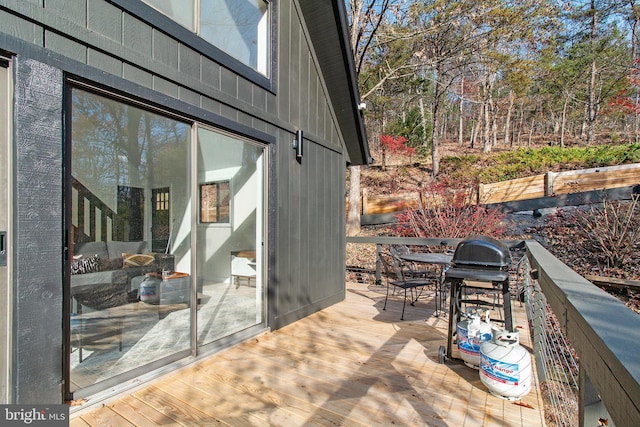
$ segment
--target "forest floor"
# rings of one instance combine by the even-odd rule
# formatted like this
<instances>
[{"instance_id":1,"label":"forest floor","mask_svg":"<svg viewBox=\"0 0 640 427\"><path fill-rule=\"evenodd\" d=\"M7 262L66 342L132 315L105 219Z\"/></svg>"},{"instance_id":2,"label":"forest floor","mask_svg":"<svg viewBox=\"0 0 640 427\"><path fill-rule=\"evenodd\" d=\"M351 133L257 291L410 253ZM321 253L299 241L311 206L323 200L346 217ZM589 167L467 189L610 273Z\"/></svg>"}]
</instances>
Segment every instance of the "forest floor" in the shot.
<instances>
[{"instance_id":1,"label":"forest floor","mask_svg":"<svg viewBox=\"0 0 640 427\"><path fill-rule=\"evenodd\" d=\"M574 233L567 225L558 220L557 209L543 209L534 216L532 212L519 212L506 215L503 221L505 231L502 239L532 239L538 241L549 251L579 274L621 278L629 280L640 280L640 248L629 259L622 268L611 268L604 266L599 256L586 250L576 250L576 247L587 246L585 241L581 241L580 233ZM371 194L393 194L399 192L420 191L432 181L429 168L416 163L406 164L408 159L396 158L387 156L387 166L383 171L378 160L373 166L362 168L361 187ZM371 269L371 259L375 264L375 248L365 248L360 245L347 245L347 265L359 266ZM602 288L622 300L631 309L640 314L640 292L628 289L617 290L610 288ZM360 235L393 235L392 227L364 227ZM456 153L459 149L456 143L443 146L443 156L449 153ZM373 152L374 158L381 159L380 153Z\"/></svg>"}]
</instances>

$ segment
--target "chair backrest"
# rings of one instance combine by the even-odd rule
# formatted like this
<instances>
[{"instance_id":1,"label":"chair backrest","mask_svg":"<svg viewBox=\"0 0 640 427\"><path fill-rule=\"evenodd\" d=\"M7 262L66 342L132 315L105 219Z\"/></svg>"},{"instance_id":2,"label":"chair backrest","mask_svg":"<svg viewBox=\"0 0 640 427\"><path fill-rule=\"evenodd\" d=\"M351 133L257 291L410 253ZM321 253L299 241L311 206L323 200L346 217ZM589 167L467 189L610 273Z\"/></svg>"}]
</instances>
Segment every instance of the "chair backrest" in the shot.
<instances>
[{"instance_id":1,"label":"chair backrest","mask_svg":"<svg viewBox=\"0 0 640 427\"><path fill-rule=\"evenodd\" d=\"M391 279L396 280L404 280L404 276L402 270L402 266L400 262L397 258L390 254L385 252L379 252L378 256L382 265L387 280Z\"/></svg>"},{"instance_id":2,"label":"chair backrest","mask_svg":"<svg viewBox=\"0 0 640 427\"><path fill-rule=\"evenodd\" d=\"M408 246L404 245L390 245L389 248L390 253L394 256L400 255L403 254L408 254L411 252Z\"/></svg>"}]
</instances>

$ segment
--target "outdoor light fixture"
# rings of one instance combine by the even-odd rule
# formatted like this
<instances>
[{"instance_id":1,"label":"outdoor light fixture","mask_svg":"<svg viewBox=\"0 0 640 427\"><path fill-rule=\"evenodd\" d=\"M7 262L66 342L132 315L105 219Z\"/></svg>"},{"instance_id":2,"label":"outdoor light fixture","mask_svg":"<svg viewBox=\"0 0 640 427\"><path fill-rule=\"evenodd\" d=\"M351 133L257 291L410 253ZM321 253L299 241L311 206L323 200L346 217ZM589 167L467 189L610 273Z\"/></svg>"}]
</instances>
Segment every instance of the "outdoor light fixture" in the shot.
<instances>
[{"instance_id":1,"label":"outdoor light fixture","mask_svg":"<svg viewBox=\"0 0 640 427\"><path fill-rule=\"evenodd\" d=\"M297 129L295 138L292 143L292 148L295 150L296 154L296 158L300 161L303 155L303 132L302 130L298 130Z\"/></svg>"}]
</instances>

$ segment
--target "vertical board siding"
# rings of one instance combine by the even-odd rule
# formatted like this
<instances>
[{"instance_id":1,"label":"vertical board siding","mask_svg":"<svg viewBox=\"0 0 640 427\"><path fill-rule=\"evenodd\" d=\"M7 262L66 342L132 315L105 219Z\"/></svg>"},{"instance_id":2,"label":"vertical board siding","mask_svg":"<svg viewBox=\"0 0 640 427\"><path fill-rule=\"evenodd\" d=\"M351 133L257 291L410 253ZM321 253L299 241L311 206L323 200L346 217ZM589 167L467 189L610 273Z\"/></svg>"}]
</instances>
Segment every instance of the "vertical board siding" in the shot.
<instances>
[{"instance_id":1,"label":"vertical board siding","mask_svg":"<svg viewBox=\"0 0 640 427\"><path fill-rule=\"evenodd\" d=\"M88 65L89 65L114 75L122 75L122 62L111 56L103 53L99 51L92 49L88 49L87 54L87 61Z\"/></svg>"},{"instance_id":2,"label":"vertical board siding","mask_svg":"<svg viewBox=\"0 0 640 427\"><path fill-rule=\"evenodd\" d=\"M152 50L153 36L153 30L151 26L136 18L128 14L124 14L123 19L123 25L122 29L123 35L123 46L143 55L149 56Z\"/></svg>"},{"instance_id":3,"label":"vertical board siding","mask_svg":"<svg viewBox=\"0 0 640 427\"><path fill-rule=\"evenodd\" d=\"M15 236L16 248L14 269L17 286L15 291L14 338L15 381L14 388L16 403L60 403L62 370L62 247L62 72L52 67L27 59L16 61L16 91L14 97L14 144L16 148L15 174L16 178Z\"/></svg>"},{"instance_id":4,"label":"vertical board siding","mask_svg":"<svg viewBox=\"0 0 640 427\"><path fill-rule=\"evenodd\" d=\"M289 40L290 44L289 49L289 56L288 60L282 64L288 64L287 68L288 72L285 76L289 86L288 107L288 122L300 128L301 124L301 105L300 101L303 78L300 65L301 59L304 56L302 52L302 34L300 24L300 19L295 8L292 8L290 18L291 27L290 28ZM304 49L308 51L306 44Z\"/></svg>"},{"instance_id":5,"label":"vertical board siding","mask_svg":"<svg viewBox=\"0 0 640 427\"><path fill-rule=\"evenodd\" d=\"M317 83L317 70L309 64L309 45L301 26L301 19L291 2L280 2L273 10L279 14L274 21L279 23L275 61L279 69L275 74L277 95L255 83L240 77L237 73L219 65L206 55L206 42L195 51L167 33L154 28L144 20L146 16L135 16L116 2L105 0L52 0L28 5L19 2L11 5L19 14L31 15L33 22L19 18L10 12L0 11L3 31L12 36L46 48L62 56L155 90L177 99L194 100L196 96L178 97L188 89L203 99L197 106L211 105L205 99L221 101L230 107L248 113L254 119L267 113L275 117L280 127L291 125L306 128L310 120L317 120L316 116L325 114L319 109L309 114L309 99L317 99L313 92ZM316 134L321 140L332 141L325 133L318 134L314 126L309 126L308 132ZM220 99L220 91L228 96ZM131 9L139 13L139 6ZM41 21L43 26L32 23ZM327 104L320 100L325 109Z\"/></svg>"},{"instance_id":6,"label":"vertical board siding","mask_svg":"<svg viewBox=\"0 0 640 427\"><path fill-rule=\"evenodd\" d=\"M127 80L144 87L151 89L153 86L153 75L150 73L145 71L140 68L131 65L127 63L123 63L123 72L122 77Z\"/></svg>"},{"instance_id":7,"label":"vertical board siding","mask_svg":"<svg viewBox=\"0 0 640 427\"><path fill-rule=\"evenodd\" d=\"M317 103L318 95L318 86L317 71L313 65L315 64L310 60L310 71L309 86L307 98L309 100L308 104L309 112L308 129L314 134L318 135L318 101ZM312 69L313 73L310 73Z\"/></svg>"},{"instance_id":8,"label":"vertical board siding","mask_svg":"<svg viewBox=\"0 0 640 427\"><path fill-rule=\"evenodd\" d=\"M118 43L122 43L122 11L114 6L101 0L89 0L87 7L87 28L112 40Z\"/></svg>"},{"instance_id":9,"label":"vertical board siding","mask_svg":"<svg viewBox=\"0 0 640 427\"><path fill-rule=\"evenodd\" d=\"M159 31L138 11L143 10L139 3L104 0L35 0L31 2L3 2L4 9L0 11L1 40L18 45L17 93L15 110L17 155L17 243L18 247L16 340L18 353L16 395L19 402L58 403L61 396L62 360L61 318L62 314L62 145L63 72L76 73L81 78L119 87L112 88L138 97L147 88L206 110L202 120L211 112L239 124L262 130L275 138L270 147L269 182L269 256L268 263L269 321L272 328L281 327L344 298L344 175L345 159L339 129L326 88L333 82L325 82L296 1L277 2L277 70L273 87L268 89L215 62L205 45L186 46L168 31ZM302 162L296 160L291 145L296 129L302 129L306 136ZM28 59L30 54L60 68L55 68ZM155 101L172 108L172 99L159 97Z\"/></svg>"},{"instance_id":10,"label":"vertical board siding","mask_svg":"<svg viewBox=\"0 0 640 427\"><path fill-rule=\"evenodd\" d=\"M277 328L296 320L322 307L344 298L344 276L341 263L344 259L344 222L340 208L344 192L343 175L344 160L342 155L317 144L306 141L305 150L301 163L296 162L293 150L280 149L278 160L289 167L278 169L278 182L284 181L289 184L278 186L277 248L275 252L275 279L272 291L274 316L272 327Z\"/></svg>"},{"instance_id":11,"label":"vertical board siding","mask_svg":"<svg viewBox=\"0 0 640 427\"><path fill-rule=\"evenodd\" d=\"M153 59L162 63L173 69L178 69L178 43L176 40L157 30L154 30L153 35Z\"/></svg>"},{"instance_id":12,"label":"vertical board siding","mask_svg":"<svg viewBox=\"0 0 640 427\"><path fill-rule=\"evenodd\" d=\"M279 47L277 51L279 55L277 59L278 67L278 91L277 98L278 108L277 115L282 121L289 122L289 104L292 91L289 81L290 76L291 44L291 27L294 21L291 2L280 2L278 7L279 11L278 41Z\"/></svg>"},{"instance_id":13,"label":"vertical board siding","mask_svg":"<svg viewBox=\"0 0 640 427\"><path fill-rule=\"evenodd\" d=\"M43 28L40 26L26 20L20 18L10 13L0 10L0 22L2 22L6 32L15 37L34 44L38 46L42 46L44 42L43 39Z\"/></svg>"},{"instance_id":14,"label":"vertical board siding","mask_svg":"<svg viewBox=\"0 0 640 427\"><path fill-rule=\"evenodd\" d=\"M46 9L49 11L65 17L71 21L82 27L87 27L87 4L86 0L46 0ZM38 4L43 3L34 1L33 4Z\"/></svg>"},{"instance_id":15,"label":"vertical board siding","mask_svg":"<svg viewBox=\"0 0 640 427\"><path fill-rule=\"evenodd\" d=\"M185 74L197 80L201 80L201 63L200 65L201 56L197 52L180 43L178 52L179 68L180 72Z\"/></svg>"},{"instance_id":16,"label":"vertical board siding","mask_svg":"<svg viewBox=\"0 0 640 427\"><path fill-rule=\"evenodd\" d=\"M51 31L45 31L45 47L53 52L57 53L79 62L86 63L86 47L83 45Z\"/></svg>"},{"instance_id":17,"label":"vertical board siding","mask_svg":"<svg viewBox=\"0 0 640 427\"><path fill-rule=\"evenodd\" d=\"M221 66L210 59L205 57L201 57L201 82L210 87L216 90L220 90L221 86Z\"/></svg>"},{"instance_id":18,"label":"vertical board siding","mask_svg":"<svg viewBox=\"0 0 640 427\"><path fill-rule=\"evenodd\" d=\"M238 93L238 76L231 71L225 68L220 68L221 78L221 91L233 97L237 97Z\"/></svg>"}]
</instances>

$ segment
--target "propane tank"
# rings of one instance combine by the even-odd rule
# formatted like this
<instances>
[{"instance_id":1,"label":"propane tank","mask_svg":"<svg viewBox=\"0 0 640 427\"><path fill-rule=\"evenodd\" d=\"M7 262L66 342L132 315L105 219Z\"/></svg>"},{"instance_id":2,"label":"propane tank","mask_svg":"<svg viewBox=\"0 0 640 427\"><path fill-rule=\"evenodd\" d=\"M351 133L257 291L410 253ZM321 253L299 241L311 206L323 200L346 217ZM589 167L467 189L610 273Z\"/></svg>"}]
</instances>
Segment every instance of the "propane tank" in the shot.
<instances>
[{"instance_id":1,"label":"propane tank","mask_svg":"<svg viewBox=\"0 0 640 427\"><path fill-rule=\"evenodd\" d=\"M475 369L479 369L480 359L480 347L482 343L492 339L491 325L489 319L489 311L485 311L485 320L481 322L481 317L474 308L474 310L470 310L465 313L466 320L457 323L457 341L459 354L466 365Z\"/></svg>"},{"instance_id":2,"label":"propane tank","mask_svg":"<svg viewBox=\"0 0 640 427\"><path fill-rule=\"evenodd\" d=\"M147 275L139 287L139 299L143 302L149 304L158 304L160 300L159 296L160 294L160 288L162 284L161 279Z\"/></svg>"},{"instance_id":3,"label":"propane tank","mask_svg":"<svg viewBox=\"0 0 640 427\"><path fill-rule=\"evenodd\" d=\"M496 332L493 339L482 344L480 348L480 379L493 395L508 400L518 400L529 392L531 388L532 376L531 356L528 351L519 344L519 331L511 332L504 330Z\"/></svg>"}]
</instances>

